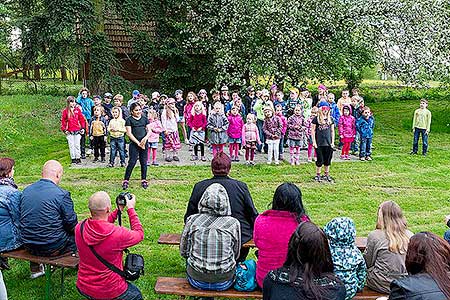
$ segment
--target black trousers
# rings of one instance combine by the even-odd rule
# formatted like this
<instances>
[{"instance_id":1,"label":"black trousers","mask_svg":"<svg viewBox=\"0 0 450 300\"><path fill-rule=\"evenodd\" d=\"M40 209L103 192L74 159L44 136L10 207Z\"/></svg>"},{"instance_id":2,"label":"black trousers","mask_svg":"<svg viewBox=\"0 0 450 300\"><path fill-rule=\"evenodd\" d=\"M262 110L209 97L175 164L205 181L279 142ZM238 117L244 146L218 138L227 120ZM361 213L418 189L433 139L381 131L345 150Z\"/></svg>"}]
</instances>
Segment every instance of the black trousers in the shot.
<instances>
[{"instance_id":1,"label":"black trousers","mask_svg":"<svg viewBox=\"0 0 450 300\"><path fill-rule=\"evenodd\" d=\"M138 159L139 159L140 164L141 168L141 179L146 179L147 175L147 159L148 155L147 151L148 143L146 143L145 149L143 149L133 142L130 142L129 147L129 158L128 163L125 174L125 180L129 180L131 176L133 170L136 164Z\"/></svg>"},{"instance_id":2,"label":"black trousers","mask_svg":"<svg viewBox=\"0 0 450 300\"><path fill-rule=\"evenodd\" d=\"M92 143L94 151L94 157L97 158L99 157L99 154L103 160L105 157L105 151L106 145L105 136L94 136L92 140Z\"/></svg>"},{"instance_id":3,"label":"black trousers","mask_svg":"<svg viewBox=\"0 0 450 300\"><path fill-rule=\"evenodd\" d=\"M195 144L194 149L194 155L197 156L198 156L198 151L200 147L200 151L202 158L204 155L204 144L202 143L198 143L200 144Z\"/></svg>"}]
</instances>

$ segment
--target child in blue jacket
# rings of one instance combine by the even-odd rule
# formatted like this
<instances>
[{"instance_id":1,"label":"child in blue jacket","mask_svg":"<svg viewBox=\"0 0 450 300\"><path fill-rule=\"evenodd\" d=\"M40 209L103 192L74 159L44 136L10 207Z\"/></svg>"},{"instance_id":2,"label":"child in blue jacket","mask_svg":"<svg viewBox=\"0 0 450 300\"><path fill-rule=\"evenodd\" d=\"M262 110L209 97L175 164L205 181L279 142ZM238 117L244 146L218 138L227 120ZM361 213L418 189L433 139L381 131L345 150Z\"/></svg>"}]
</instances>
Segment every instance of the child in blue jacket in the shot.
<instances>
[{"instance_id":1,"label":"child in blue jacket","mask_svg":"<svg viewBox=\"0 0 450 300\"><path fill-rule=\"evenodd\" d=\"M357 247L355 242L356 236L356 231L354 222L350 218L344 217L333 218L325 227L324 232L328 239L331 254L334 266L334 274L344 283L346 291L346 300L352 299L358 291L364 288L367 273L365 261L361 252Z\"/></svg>"},{"instance_id":2,"label":"child in blue jacket","mask_svg":"<svg viewBox=\"0 0 450 300\"><path fill-rule=\"evenodd\" d=\"M365 106L362 113L361 117L357 119L356 126L357 130L360 135L360 151L359 156L360 160L365 161L363 160L372 161L371 155L372 141L373 137L374 125L374 118L372 115L369 107Z\"/></svg>"}]
</instances>

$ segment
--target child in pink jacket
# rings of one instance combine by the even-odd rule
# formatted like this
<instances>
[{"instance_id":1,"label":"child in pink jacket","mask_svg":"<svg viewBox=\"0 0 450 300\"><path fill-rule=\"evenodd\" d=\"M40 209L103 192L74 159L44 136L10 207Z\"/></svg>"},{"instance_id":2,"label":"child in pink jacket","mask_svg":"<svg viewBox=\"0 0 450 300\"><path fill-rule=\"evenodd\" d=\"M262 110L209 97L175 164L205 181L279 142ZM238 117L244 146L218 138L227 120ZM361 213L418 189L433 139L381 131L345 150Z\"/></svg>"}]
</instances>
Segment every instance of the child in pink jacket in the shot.
<instances>
[{"instance_id":1,"label":"child in pink jacket","mask_svg":"<svg viewBox=\"0 0 450 300\"><path fill-rule=\"evenodd\" d=\"M240 108L237 106L232 106L230 113L228 116L229 126L227 130L230 156L232 161L239 162L239 151L240 145L242 141L241 137L242 135L243 121L241 116L239 113Z\"/></svg>"},{"instance_id":2,"label":"child in pink jacket","mask_svg":"<svg viewBox=\"0 0 450 300\"><path fill-rule=\"evenodd\" d=\"M245 149L245 157L247 165L254 165L254 158L256 146L261 144L259 133L258 129L256 125L256 116L253 114L247 114L246 124L242 128L242 144Z\"/></svg>"},{"instance_id":3,"label":"child in pink jacket","mask_svg":"<svg viewBox=\"0 0 450 300\"><path fill-rule=\"evenodd\" d=\"M155 166L159 165L157 161L157 151L159 140L160 134L163 130L161 122L159 121L158 114L155 110L151 109L148 113L148 118L151 131L150 135L148 139L148 146L147 165L150 165L150 153L151 155L151 161L152 159L151 165Z\"/></svg>"},{"instance_id":4,"label":"child in pink jacket","mask_svg":"<svg viewBox=\"0 0 450 300\"><path fill-rule=\"evenodd\" d=\"M342 110L344 114L340 117L338 125L339 136L341 141L343 145L340 159L350 160L349 153L351 144L354 140L356 135L356 126L355 119L352 115L352 110L350 105L344 105Z\"/></svg>"}]
</instances>

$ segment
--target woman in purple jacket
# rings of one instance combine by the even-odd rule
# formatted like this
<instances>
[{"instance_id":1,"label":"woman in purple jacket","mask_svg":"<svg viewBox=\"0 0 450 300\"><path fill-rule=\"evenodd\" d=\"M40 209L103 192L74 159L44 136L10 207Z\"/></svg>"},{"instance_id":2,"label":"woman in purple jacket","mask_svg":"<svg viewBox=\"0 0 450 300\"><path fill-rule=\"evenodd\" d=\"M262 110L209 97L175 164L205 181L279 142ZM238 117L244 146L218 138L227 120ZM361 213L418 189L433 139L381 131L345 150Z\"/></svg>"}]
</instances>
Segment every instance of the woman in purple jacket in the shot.
<instances>
[{"instance_id":1,"label":"woman in purple jacket","mask_svg":"<svg viewBox=\"0 0 450 300\"><path fill-rule=\"evenodd\" d=\"M269 271L281 267L285 261L287 253L289 240L299 223L309 220L302 203L302 195L300 190L295 184L289 183L282 183L276 190L273 198L272 209L266 211L259 215L255 220L253 237L255 244L258 249L258 257L256 275L258 285L262 288L264 278Z\"/></svg>"}]
</instances>

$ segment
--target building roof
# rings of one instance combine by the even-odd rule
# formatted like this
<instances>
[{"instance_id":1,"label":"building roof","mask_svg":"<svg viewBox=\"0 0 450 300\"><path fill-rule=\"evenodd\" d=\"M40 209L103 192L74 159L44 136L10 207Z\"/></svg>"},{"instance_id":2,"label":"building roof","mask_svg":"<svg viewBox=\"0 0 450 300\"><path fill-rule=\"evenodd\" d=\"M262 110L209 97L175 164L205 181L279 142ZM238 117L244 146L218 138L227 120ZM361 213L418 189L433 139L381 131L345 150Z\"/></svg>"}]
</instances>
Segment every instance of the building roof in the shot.
<instances>
[{"instance_id":1,"label":"building roof","mask_svg":"<svg viewBox=\"0 0 450 300\"><path fill-rule=\"evenodd\" d=\"M104 22L104 31L107 36L108 40L112 43L113 47L117 53L122 53L129 54L134 52L132 47L133 41L132 36L127 30L124 26L122 19L118 17L114 18L108 17ZM151 36L155 36L156 23L152 21L148 21L137 24L133 24L129 25L129 29L133 31L142 31L147 33Z\"/></svg>"},{"instance_id":2,"label":"building roof","mask_svg":"<svg viewBox=\"0 0 450 300\"><path fill-rule=\"evenodd\" d=\"M108 39L111 43L116 53L125 54L129 54L133 53L133 38L129 31L142 31L148 33L151 37L155 37L156 26L156 22L150 21L143 22L138 24L129 24L127 29L122 19L118 17L107 16L104 21L104 31ZM76 29L78 37L80 38L80 29L79 24L77 21Z\"/></svg>"}]
</instances>

